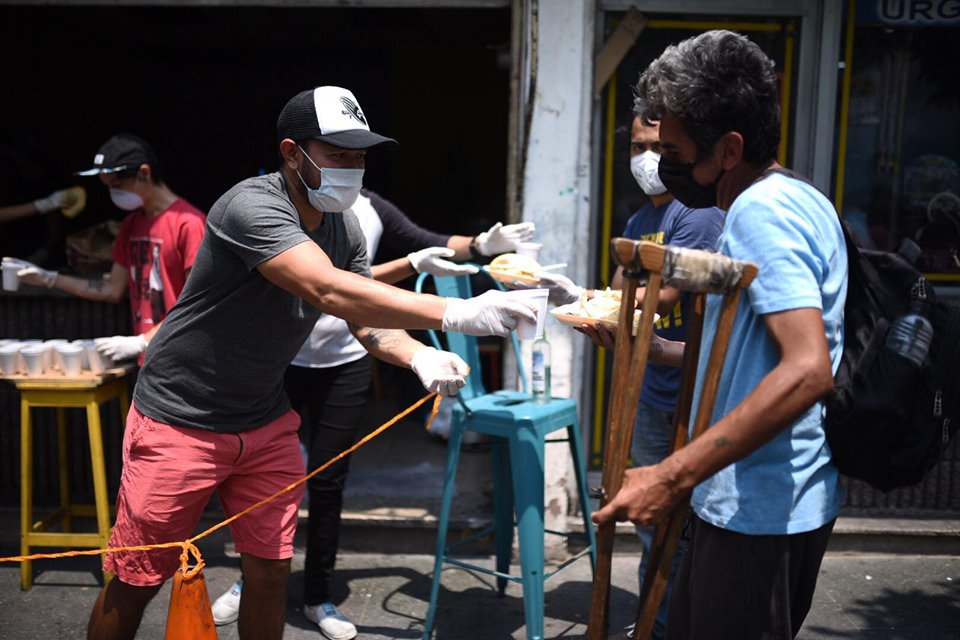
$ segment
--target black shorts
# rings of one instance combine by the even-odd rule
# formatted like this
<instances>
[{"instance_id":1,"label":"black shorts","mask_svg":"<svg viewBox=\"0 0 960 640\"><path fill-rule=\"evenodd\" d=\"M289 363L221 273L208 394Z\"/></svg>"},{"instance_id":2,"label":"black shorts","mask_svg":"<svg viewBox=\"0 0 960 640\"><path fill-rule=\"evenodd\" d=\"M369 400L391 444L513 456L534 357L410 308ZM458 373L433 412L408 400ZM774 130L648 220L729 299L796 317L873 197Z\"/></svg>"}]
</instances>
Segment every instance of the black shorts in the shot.
<instances>
[{"instance_id":1,"label":"black shorts","mask_svg":"<svg viewBox=\"0 0 960 640\"><path fill-rule=\"evenodd\" d=\"M835 521L809 532L789 535L748 535L721 529L691 514L688 547L673 585L667 619L667 640L789 640L796 636L810 608L822 558Z\"/></svg>"}]
</instances>

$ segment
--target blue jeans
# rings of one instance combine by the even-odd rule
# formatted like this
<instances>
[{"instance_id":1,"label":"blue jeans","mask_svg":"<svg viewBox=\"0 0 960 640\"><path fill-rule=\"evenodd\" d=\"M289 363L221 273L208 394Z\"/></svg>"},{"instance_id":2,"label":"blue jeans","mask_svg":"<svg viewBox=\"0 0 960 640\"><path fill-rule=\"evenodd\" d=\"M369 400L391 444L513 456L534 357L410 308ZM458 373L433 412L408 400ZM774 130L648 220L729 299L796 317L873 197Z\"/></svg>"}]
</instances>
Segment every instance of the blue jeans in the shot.
<instances>
[{"instance_id":1,"label":"blue jeans","mask_svg":"<svg viewBox=\"0 0 960 640\"><path fill-rule=\"evenodd\" d=\"M658 410L640 402L637 409L632 440L631 459L634 467L656 465L669 454L674 436L672 412ZM686 546L685 540L681 539L672 565L669 579L655 620L652 637L657 639L666 637L667 604L669 600L671 588ZM640 589L642 587L649 559L649 551L653 543L656 528L652 526L636 526L637 534L643 547L643 554L638 570Z\"/></svg>"}]
</instances>

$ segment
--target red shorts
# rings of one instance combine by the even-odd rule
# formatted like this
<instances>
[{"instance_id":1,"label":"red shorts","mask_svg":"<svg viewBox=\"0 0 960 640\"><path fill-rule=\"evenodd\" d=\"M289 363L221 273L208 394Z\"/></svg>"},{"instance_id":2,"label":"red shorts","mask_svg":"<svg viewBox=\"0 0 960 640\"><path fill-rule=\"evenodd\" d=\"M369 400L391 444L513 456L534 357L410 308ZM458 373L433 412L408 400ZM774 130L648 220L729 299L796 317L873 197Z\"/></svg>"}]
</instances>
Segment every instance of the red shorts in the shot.
<instances>
[{"instance_id":1,"label":"red shorts","mask_svg":"<svg viewBox=\"0 0 960 640\"><path fill-rule=\"evenodd\" d=\"M292 410L266 425L243 433L219 433L193 428L177 427L155 421L131 407L128 415L123 445L123 466L117 504L117 517L110 541L110 547L133 546L185 540L195 534L203 510L216 489L227 516L235 514L303 477L305 471L297 433L300 422L299 415ZM292 557L298 509L305 489L302 485L258 508L229 525L237 551L266 559L286 559ZM174 575L179 566L180 548L107 554L103 568L114 573L125 583L136 586L157 586Z\"/></svg>"}]
</instances>

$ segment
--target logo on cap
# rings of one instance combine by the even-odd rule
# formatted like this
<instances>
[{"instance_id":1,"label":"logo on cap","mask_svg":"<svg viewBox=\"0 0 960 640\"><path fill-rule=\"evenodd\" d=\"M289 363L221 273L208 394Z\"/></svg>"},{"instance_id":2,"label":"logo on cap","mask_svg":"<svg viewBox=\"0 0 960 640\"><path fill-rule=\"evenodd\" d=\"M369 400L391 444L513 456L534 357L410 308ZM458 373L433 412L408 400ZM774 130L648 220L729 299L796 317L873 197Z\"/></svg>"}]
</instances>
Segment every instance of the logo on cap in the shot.
<instances>
[{"instance_id":1,"label":"logo on cap","mask_svg":"<svg viewBox=\"0 0 960 640\"><path fill-rule=\"evenodd\" d=\"M367 122L363 114L358 105L349 98L345 96L341 96L340 101L346 109L340 113L352 117L362 124L367 126Z\"/></svg>"},{"instance_id":2,"label":"logo on cap","mask_svg":"<svg viewBox=\"0 0 960 640\"><path fill-rule=\"evenodd\" d=\"M94 165L102 165L104 162L104 154L99 153L95 155L94 161Z\"/></svg>"}]
</instances>

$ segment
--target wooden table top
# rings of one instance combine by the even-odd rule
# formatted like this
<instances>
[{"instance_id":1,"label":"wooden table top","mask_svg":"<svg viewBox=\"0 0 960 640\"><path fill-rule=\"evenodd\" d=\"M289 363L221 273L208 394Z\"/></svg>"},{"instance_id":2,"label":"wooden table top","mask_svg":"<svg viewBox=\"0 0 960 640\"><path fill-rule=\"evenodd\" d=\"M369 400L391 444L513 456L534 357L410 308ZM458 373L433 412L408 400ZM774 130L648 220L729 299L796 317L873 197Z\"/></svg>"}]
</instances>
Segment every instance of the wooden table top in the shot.
<instances>
[{"instance_id":1,"label":"wooden table top","mask_svg":"<svg viewBox=\"0 0 960 640\"><path fill-rule=\"evenodd\" d=\"M73 376L67 376L58 371L49 371L40 376L31 376L26 374L0 375L0 379L11 381L20 389L70 389L93 388L115 379L121 378L135 370L136 364L132 362L105 370L99 373L94 373L88 370L83 370L80 374Z\"/></svg>"}]
</instances>

